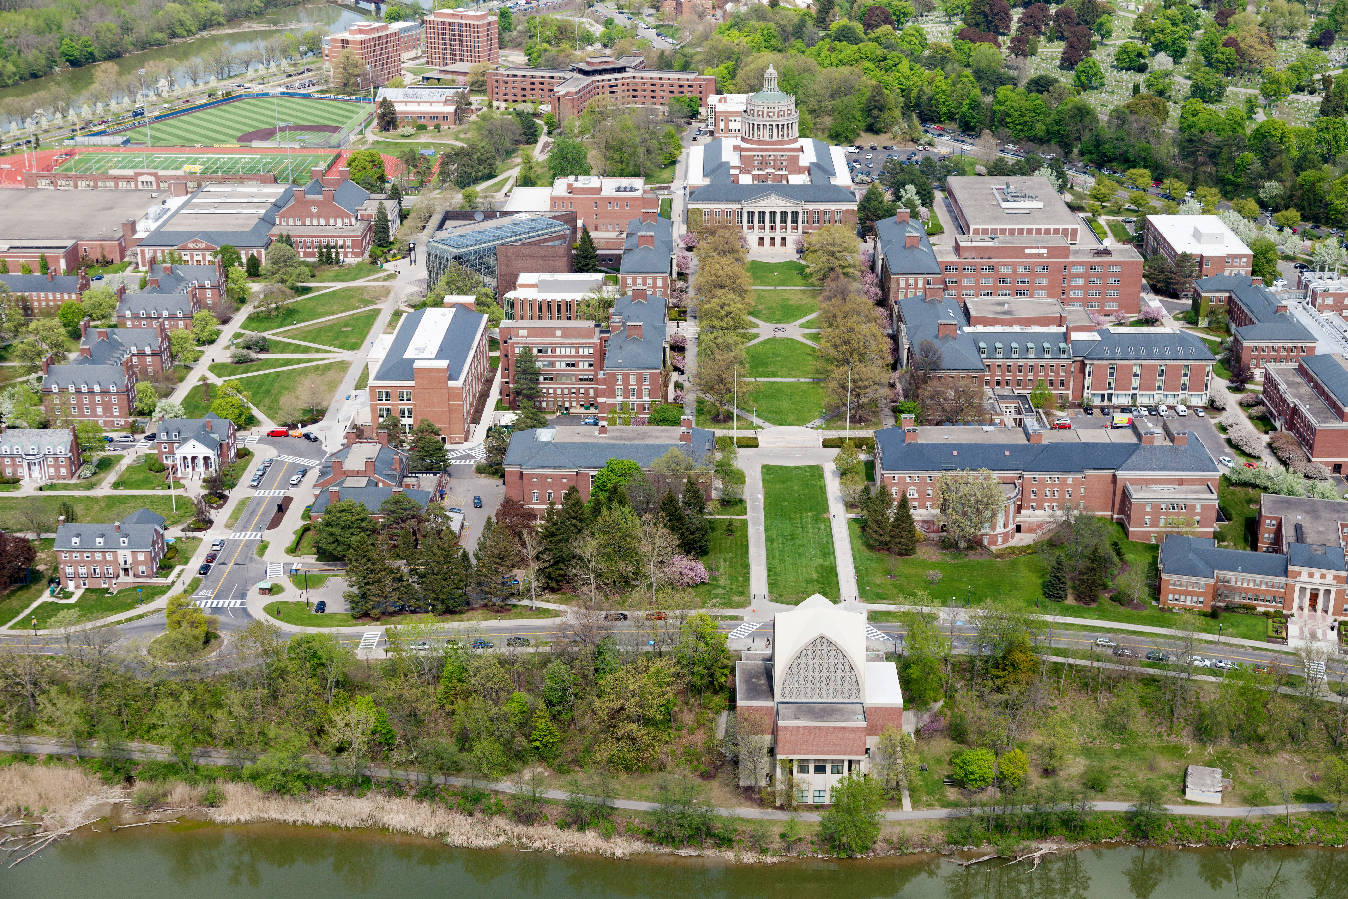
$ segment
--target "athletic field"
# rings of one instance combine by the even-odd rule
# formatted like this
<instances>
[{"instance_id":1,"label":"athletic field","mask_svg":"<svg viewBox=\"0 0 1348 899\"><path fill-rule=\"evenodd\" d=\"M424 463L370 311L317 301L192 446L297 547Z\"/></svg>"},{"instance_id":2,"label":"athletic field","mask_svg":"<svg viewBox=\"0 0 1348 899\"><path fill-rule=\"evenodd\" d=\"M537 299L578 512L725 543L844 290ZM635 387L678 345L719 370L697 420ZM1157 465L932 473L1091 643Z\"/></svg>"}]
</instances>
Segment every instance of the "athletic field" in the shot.
<instances>
[{"instance_id":1,"label":"athletic field","mask_svg":"<svg viewBox=\"0 0 1348 899\"><path fill-rule=\"evenodd\" d=\"M207 109L178 116L150 126L149 134L144 126L126 132L134 143L146 143L152 138L155 146L207 146L242 143L273 139L277 123L291 123L281 129L286 139L303 143L320 143L344 128L357 124L373 110L369 105L351 102L293 97L239 99Z\"/></svg>"},{"instance_id":2,"label":"athletic field","mask_svg":"<svg viewBox=\"0 0 1348 899\"><path fill-rule=\"evenodd\" d=\"M104 174L114 169L133 169L166 172L186 171L207 175L273 173L283 182L287 172L294 172L296 181L307 182L312 167L327 168L334 156L334 151L318 153L296 151L289 153L199 153L173 154L146 152L123 152L94 151L82 152L58 165L55 171L81 174Z\"/></svg>"}]
</instances>

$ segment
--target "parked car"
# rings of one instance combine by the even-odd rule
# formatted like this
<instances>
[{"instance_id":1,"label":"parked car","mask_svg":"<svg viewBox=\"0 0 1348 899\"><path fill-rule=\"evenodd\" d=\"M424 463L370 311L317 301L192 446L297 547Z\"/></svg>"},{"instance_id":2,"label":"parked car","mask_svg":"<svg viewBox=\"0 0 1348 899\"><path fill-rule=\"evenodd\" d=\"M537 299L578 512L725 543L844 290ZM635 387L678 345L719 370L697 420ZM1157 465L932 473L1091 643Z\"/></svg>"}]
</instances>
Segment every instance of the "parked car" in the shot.
<instances>
[{"instance_id":1,"label":"parked car","mask_svg":"<svg viewBox=\"0 0 1348 899\"><path fill-rule=\"evenodd\" d=\"M591 416L582 419L582 425L589 426L598 426L600 422L598 417Z\"/></svg>"},{"instance_id":2,"label":"parked car","mask_svg":"<svg viewBox=\"0 0 1348 899\"><path fill-rule=\"evenodd\" d=\"M1111 639L1107 637L1100 637L1095 640L1095 646L1106 647L1114 647L1118 645Z\"/></svg>"},{"instance_id":3,"label":"parked car","mask_svg":"<svg viewBox=\"0 0 1348 899\"><path fill-rule=\"evenodd\" d=\"M1178 416L1183 417L1188 416L1188 408L1183 404L1177 404L1175 407L1175 412Z\"/></svg>"},{"instance_id":4,"label":"parked car","mask_svg":"<svg viewBox=\"0 0 1348 899\"><path fill-rule=\"evenodd\" d=\"M286 437L289 433L288 429L282 428L274 428L267 432L267 437Z\"/></svg>"},{"instance_id":5,"label":"parked car","mask_svg":"<svg viewBox=\"0 0 1348 899\"><path fill-rule=\"evenodd\" d=\"M418 640L409 645L410 652L419 653L429 652L431 648L430 642L426 640Z\"/></svg>"},{"instance_id":6,"label":"parked car","mask_svg":"<svg viewBox=\"0 0 1348 899\"><path fill-rule=\"evenodd\" d=\"M1067 430L1072 429L1072 424L1069 419L1061 418L1055 420L1050 427L1055 430Z\"/></svg>"},{"instance_id":7,"label":"parked car","mask_svg":"<svg viewBox=\"0 0 1348 899\"><path fill-rule=\"evenodd\" d=\"M314 607L314 613L322 614L326 612L326 600L319 600Z\"/></svg>"},{"instance_id":8,"label":"parked car","mask_svg":"<svg viewBox=\"0 0 1348 899\"><path fill-rule=\"evenodd\" d=\"M218 552L209 552L205 557L204 561L207 563L214 563L218 558Z\"/></svg>"},{"instance_id":9,"label":"parked car","mask_svg":"<svg viewBox=\"0 0 1348 899\"><path fill-rule=\"evenodd\" d=\"M208 575L212 567L211 563L204 563L199 566L198 573L199 576L204 576Z\"/></svg>"},{"instance_id":10,"label":"parked car","mask_svg":"<svg viewBox=\"0 0 1348 899\"><path fill-rule=\"evenodd\" d=\"M302 437L306 440L312 442L319 442L319 438L314 434L310 432L303 432Z\"/></svg>"},{"instance_id":11,"label":"parked car","mask_svg":"<svg viewBox=\"0 0 1348 899\"><path fill-rule=\"evenodd\" d=\"M525 647L530 645L530 641L528 638L520 636L510 636L506 642L508 647Z\"/></svg>"},{"instance_id":12,"label":"parked car","mask_svg":"<svg viewBox=\"0 0 1348 899\"><path fill-rule=\"evenodd\" d=\"M1117 646L1112 649L1112 654L1117 657L1132 657L1134 654L1132 650L1122 646Z\"/></svg>"},{"instance_id":13,"label":"parked car","mask_svg":"<svg viewBox=\"0 0 1348 899\"><path fill-rule=\"evenodd\" d=\"M1220 457L1218 461L1220 465L1226 467L1230 467L1235 463L1232 457L1224 455Z\"/></svg>"},{"instance_id":14,"label":"parked car","mask_svg":"<svg viewBox=\"0 0 1348 899\"><path fill-rule=\"evenodd\" d=\"M449 507L447 512L454 513L461 515L463 514L462 508L456 507Z\"/></svg>"},{"instance_id":15,"label":"parked car","mask_svg":"<svg viewBox=\"0 0 1348 899\"><path fill-rule=\"evenodd\" d=\"M1094 416L1095 413L1093 407L1083 407L1083 413L1087 416Z\"/></svg>"},{"instance_id":16,"label":"parked car","mask_svg":"<svg viewBox=\"0 0 1348 899\"><path fill-rule=\"evenodd\" d=\"M604 621L609 622L620 622L629 620L626 612L609 612L604 615Z\"/></svg>"},{"instance_id":17,"label":"parked car","mask_svg":"<svg viewBox=\"0 0 1348 899\"><path fill-rule=\"evenodd\" d=\"M470 644L473 649L489 649L494 648L494 644L492 642L482 638L476 638Z\"/></svg>"},{"instance_id":18,"label":"parked car","mask_svg":"<svg viewBox=\"0 0 1348 899\"><path fill-rule=\"evenodd\" d=\"M298 486L303 482L304 476L302 473L295 473L289 481L289 486L294 487Z\"/></svg>"},{"instance_id":19,"label":"parked car","mask_svg":"<svg viewBox=\"0 0 1348 899\"><path fill-rule=\"evenodd\" d=\"M123 434L116 437L116 442L126 444L131 444L136 442L136 438L132 435L128 434Z\"/></svg>"},{"instance_id":20,"label":"parked car","mask_svg":"<svg viewBox=\"0 0 1348 899\"><path fill-rule=\"evenodd\" d=\"M213 552L218 552L224 549L224 539L216 539L211 543L210 550Z\"/></svg>"},{"instance_id":21,"label":"parked car","mask_svg":"<svg viewBox=\"0 0 1348 899\"><path fill-rule=\"evenodd\" d=\"M1207 414L1205 410L1201 407L1195 407L1193 410L1194 414L1199 417L1206 418Z\"/></svg>"},{"instance_id":22,"label":"parked car","mask_svg":"<svg viewBox=\"0 0 1348 899\"><path fill-rule=\"evenodd\" d=\"M1216 659L1212 661L1212 667L1222 670L1233 670L1239 667L1235 662L1225 659Z\"/></svg>"},{"instance_id":23,"label":"parked car","mask_svg":"<svg viewBox=\"0 0 1348 899\"><path fill-rule=\"evenodd\" d=\"M667 619L667 613L663 611L653 611L645 614L646 620L661 621Z\"/></svg>"},{"instance_id":24,"label":"parked car","mask_svg":"<svg viewBox=\"0 0 1348 899\"><path fill-rule=\"evenodd\" d=\"M148 432L142 435L142 440L148 442L152 442L156 440L157 436L156 432Z\"/></svg>"},{"instance_id":25,"label":"parked car","mask_svg":"<svg viewBox=\"0 0 1348 899\"><path fill-rule=\"evenodd\" d=\"M1146 658L1147 661L1164 663L1169 661L1169 656L1165 653L1155 649L1147 651Z\"/></svg>"},{"instance_id":26,"label":"parked car","mask_svg":"<svg viewBox=\"0 0 1348 899\"><path fill-rule=\"evenodd\" d=\"M1253 666L1254 673L1259 674L1268 674L1272 671L1268 664L1260 663Z\"/></svg>"},{"instance_id":27,"label":"parked car","mask_svg":"<svg viewBox=\"0 0 1348 899\"><path fill-rule=\"evenodd\" d=\"M473 498L473 507L477 509L483 508L483 501L481 495L475 495Z\"/></svg>"}]
</instances>

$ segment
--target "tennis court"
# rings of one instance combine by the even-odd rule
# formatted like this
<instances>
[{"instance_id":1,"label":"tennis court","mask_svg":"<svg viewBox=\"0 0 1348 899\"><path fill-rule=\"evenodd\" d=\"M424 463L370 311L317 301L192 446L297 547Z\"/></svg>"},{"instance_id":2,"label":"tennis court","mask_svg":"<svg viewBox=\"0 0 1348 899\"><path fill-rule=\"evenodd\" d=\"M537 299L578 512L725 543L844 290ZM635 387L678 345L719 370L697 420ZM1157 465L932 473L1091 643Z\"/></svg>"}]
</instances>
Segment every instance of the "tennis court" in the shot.
<instances>
[{"instance_id":1,"label":"tennis court","mask_svg":"<svg viewBox=\"0 0 1348 899\"><path fill-rule=\"evenodd\" d=\"M240 99L152 124L149 129L139 127L127 132L133 142L146 143L152 138L155 146L210 146L273 139L278 123L288 123L282 129L285 140L303 143L318 143L332 139L332 134L357 124L374 110L369 105L343 101L293 97L269 97Z\"/></svg>"},{"instance_id":2,"label":"tennis court","mask_svg":"<svg viewBox=\"0 0 1348 899\"><path fill-rule=\"evenodd\" d=\"M327 168L335 154L331 151L320 153L189 153L183 154L140 152L95 152L81 153L60 163L56 168L57 172L80 174L104 174L115 169L169 172L184 171L206 175L274 173L280 177L289 172L296 173L300 180L307 180L309 171L315 167Z\"/></svg>"}]
</instances>

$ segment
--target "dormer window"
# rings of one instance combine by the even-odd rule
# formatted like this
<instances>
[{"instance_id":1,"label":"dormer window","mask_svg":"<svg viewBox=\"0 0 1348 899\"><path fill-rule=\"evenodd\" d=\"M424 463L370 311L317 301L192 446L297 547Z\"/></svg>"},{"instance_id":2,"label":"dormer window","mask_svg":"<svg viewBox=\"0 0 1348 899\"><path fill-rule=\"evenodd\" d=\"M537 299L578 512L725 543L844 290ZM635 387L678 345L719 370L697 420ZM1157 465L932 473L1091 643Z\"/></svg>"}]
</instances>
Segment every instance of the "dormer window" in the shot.
<instances>
[{"instance_id":1,"label":"dormer window","mask_svg":"<svg viewBox=\"0 0 1348 899\"><path fill-rule=\"evenodd\" d=\"M80 540L79 536L73 536L71 539L71 543L72 547L78 547L80 544Z\"/></svg>"}]
</instances>

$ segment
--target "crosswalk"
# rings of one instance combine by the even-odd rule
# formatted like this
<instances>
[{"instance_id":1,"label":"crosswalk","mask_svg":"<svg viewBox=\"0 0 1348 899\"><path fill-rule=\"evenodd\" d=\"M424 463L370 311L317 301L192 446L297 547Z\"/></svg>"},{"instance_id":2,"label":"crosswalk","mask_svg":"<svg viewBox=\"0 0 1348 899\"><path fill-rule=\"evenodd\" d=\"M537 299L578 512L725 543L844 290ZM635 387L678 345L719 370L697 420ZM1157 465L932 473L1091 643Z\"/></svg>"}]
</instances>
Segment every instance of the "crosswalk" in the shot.
<instances>
[{"instance_id":1,"label":"crosswalk","mask_svg":"<svg viewBox=\"0 0 1348 899\"><path fill-rule=\"evenodd\" d=\"M447 457L450 462L479 462L485 459L485 448L482 444L477 446L466 447L455 450L451 450L447 453Z\"/></svg>"},{"instance_id":2,"label":"crosswalk","mask_svg":"<svg viewBox=\"0 0 1348 899\"><path fill-rule=\"evenodd\" d=\"M240 540L246 541L247 540L261 539L264 532L256 531L248 531L246 532L232 532L227 539Z\"/></svg>"},{"instance_id":3,"label":"crosswalk","mask_svg":"<svg viewBox=\"0 0 1348 899\"><path fill-rule=\"evenodd\" d=\"M290 455L277 455L276 460L302 465L314 465L316 460L307 458Z\"/></svg>"},{"instance_id":4,"label":"crosswalk","mask_svg":"<svg viewBox=\"0 0 1348 899\"><path fill-rule=\"evenodd\" d=\"M275 563L269 562L267 566L267 580L278 580L284 578L284 563Z\"/></svg>"},{"instance_id":5,"label":"crosswalk","mask_svg":"<svg viewBox=\"0 0 1348 899\"><path fill-rule=\"evenodd\" d=\"M246 601L242 599L196 599L193 604L200 609L215 609L220 608L225 609L242 608L246 606Z\"/></svg>"},{"instance_id":6,"label":"crosswalk","mask_svg":"<svg viewBox=\"0 0 1348 899\"><path fill-rule=\"evenodd\" d=\"M268 497L278 497L287 495L288 491L284 490L269 489L267 490L259 490L255 491L255 496Z\"/></svg>"},{"instance_id":7,"label":"crosswalk","mask_svg":"<svg viewBox=\"0 0 1348 899\"><path fill-rule=\"evenodd\" d=\"M358 648L362 650L371 650L375 649L383 633L376 631L374 632L365 632L362 636Z\"/></svg>"},{"instance_id":8,"label":"crosswalk","mask_svg":"<svg viewBox=\"0 0 1348 899\"><path fill-rule=\"evenodd\" d=\"M746 622L742 623L732 630L729 635L728 639L745 639L762 626L763 622Z\"/></svg>"},{"instance_id":9,"label":"crosswalk","mask_svg":"<svg viewBox=\"0 0 1348 899\"><path fill-rule=\"evenodd\" d=\"M244 441L245 445L254 445L261 441L261 435L257 434L247 435Z\"/></svg>"},{"instance_id":10,"label":"crosswalk","mask_svg":"<svg viewBox=\"0 0 1348 899\"><path fill-rule=\"evenodd\" d=\"M885 641L891 638L873 626L868 624L865 628L865 635L867 640L880 640Z\"/></svg>"}]
</instances>

